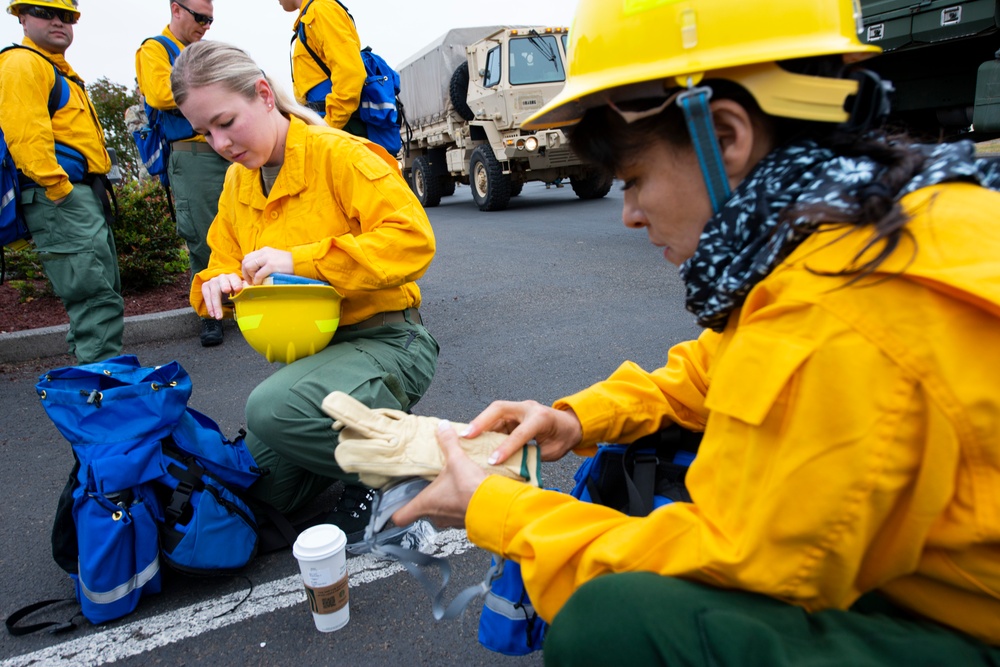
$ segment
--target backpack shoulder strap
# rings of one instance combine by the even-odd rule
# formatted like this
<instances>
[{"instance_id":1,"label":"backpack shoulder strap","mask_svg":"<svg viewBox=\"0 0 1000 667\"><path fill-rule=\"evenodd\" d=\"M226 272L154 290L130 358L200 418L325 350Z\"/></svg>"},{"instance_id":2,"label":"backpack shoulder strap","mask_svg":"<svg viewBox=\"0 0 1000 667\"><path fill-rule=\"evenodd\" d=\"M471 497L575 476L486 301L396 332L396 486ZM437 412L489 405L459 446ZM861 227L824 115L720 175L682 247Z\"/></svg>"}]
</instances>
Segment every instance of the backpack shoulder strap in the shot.
<instances>
[{"instance_id":1,"label":"backpack shoulder strap","mask_svg":"<svg viewBox=\"0 0 1000 667\"><path fill-rule=\"evenodd\" d=\"M47 104L49 115L51 117L60 109L65 106L69 99L69 86L67 81L68 77L61 72L51 60L39 51L27 46L17 44L13 44L0 50L0 54L15 49L23 49L34 53L52 66L55 77L54 85L50 91ZM76 81L82 85L82 82Z\"/></svg>"},{"instance_id":2,"label":"backpack shoulder strap","mask_svg":"<svg viewBox=\"0 0 1000 667\"><path fill-rule=\"evenodd\" d=\"M300 20L296 34L296 38L301 42L303 46L316 63L327 78L331 77L331 70L310 46L307 41L305 30L305 24ZM302 11L301 16L304 17L314 0L308 0Z\"/></svg>"},{"instance_id":3,"label":"backpack shoulder strap","mask_svg":"<svg viewBox=\"0 0 1000 667\"><path fill-rule=\"evenodd\" d=\"M144 44L148 41L153 40L159 43L163 46L167 53L170 65L173 66L177 57L179 57L180 51L172 40L163 35L157 35L143 40L142 44Z\"/></svg>"}]
</instances>

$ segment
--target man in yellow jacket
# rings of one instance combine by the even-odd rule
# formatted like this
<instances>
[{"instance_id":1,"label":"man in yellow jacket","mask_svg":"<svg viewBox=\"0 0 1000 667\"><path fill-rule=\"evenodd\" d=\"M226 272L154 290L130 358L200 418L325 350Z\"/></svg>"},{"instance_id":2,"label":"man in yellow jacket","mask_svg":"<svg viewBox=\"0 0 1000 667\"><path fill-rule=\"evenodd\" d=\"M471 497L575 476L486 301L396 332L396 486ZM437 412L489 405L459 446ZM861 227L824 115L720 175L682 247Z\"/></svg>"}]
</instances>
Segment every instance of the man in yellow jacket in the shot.
<instances>
[{"instance_id":1,"label":"man in yellow jacket","mask_svg":"<svg viewBox=\"0 0 1000 667\"><path fill-rule=\"evenodd\" d=\"M294 94L298 102L316 111L332 127L360 136L367 137L366 127L358 114L362 88L366 77L366 71L360 54L361 50L360 40L352 17L338 0L279 0L282 7L289 12L298 11L292 45L292 74Z\"/></svg>"},{"instance_id":2,"label":"man in yellow jacket","mask_svg":"<svg viewBox=\"0 0 1000 667\"><path fill-rule=\"evenodd\" d=\"M138 84L147 104L158 111L170 146L167 177L173 194L178 234L187 242L192 277L207 267L211 251L206 240L209 228L217 212L218 203L229 164L206 143L204 137L196 133L178 111L171 92L170 79L174 58L171 51L178 53L189 45L202 39L214 20L212 0L186 0L171 3L171 21L159 37L144 40L136 54L135 65ZM204 317L201 324L200 344L207 347L223 343L223 330L220 321Z\"/></svg>"},{"instance_id":3,"label":"man in yellow jacket","mask_svg":"<svg viewBox=\"0 0 1000 667\"><path fill-rule=\"evenodd\" d=\"M79 363L93 363L121 353L124 309L115 243L112 233L107 174L111 167L102 128L83 84L63 56L74 39L74 26L80 15L76 0L11 0L7 12L17 17L25 34L21 46L8 48L0 57L0 123L12 157L22 177L21 208L43 267L71 320L66 342ZM53 110L49 103L54 91L59 99Z\"/></svg>"}]
</instances>

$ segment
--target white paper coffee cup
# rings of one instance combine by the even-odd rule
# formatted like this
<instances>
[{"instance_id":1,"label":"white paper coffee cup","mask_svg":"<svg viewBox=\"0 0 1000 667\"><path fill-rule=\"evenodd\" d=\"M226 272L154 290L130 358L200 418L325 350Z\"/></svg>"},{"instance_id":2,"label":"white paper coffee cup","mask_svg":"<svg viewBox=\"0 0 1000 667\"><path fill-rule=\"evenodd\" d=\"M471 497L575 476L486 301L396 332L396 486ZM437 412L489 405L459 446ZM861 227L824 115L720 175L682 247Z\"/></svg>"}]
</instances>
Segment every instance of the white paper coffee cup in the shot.
<instances>
[{"instance_id":1,"label":"white paper coffee cup","mask_svg":"<svg viewBox=\"0 0 1000 667\"><path fill-rule=\"evenodd\" d=\"M293 546L293 554L298 561L309 604L317 629L323 632L332 632L345 626L349 620L349 591L345 552L346 536L340 528L334 525L324 524L309 528L301 533Z\"/></svg>"}]
</instances>

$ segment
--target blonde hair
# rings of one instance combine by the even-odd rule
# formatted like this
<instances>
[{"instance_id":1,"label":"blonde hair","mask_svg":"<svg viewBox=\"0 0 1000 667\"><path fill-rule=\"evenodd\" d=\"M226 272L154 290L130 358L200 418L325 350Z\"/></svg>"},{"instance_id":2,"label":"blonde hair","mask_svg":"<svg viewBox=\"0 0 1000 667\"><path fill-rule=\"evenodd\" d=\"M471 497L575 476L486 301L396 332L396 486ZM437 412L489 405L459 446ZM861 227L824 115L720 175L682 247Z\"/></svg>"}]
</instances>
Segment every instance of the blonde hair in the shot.
<instances>
[{"instance_id":1,"label":"blonde hair","mask_svg":"<svg viewBox=\"0 0 1000 667\"><path fill-rule=\"evenodd\" d=\"M294 116L311 125L325 126L323 119L313 111L297 103L292 96L274 84L246 52L234 46L215 41L199 41L185 48L175 62L170 79L174 101L179 106L184 102L191 90L219 83L229 90L251 100L257 96L256 84L261 78L265 79L273 92L278 111L287 116Z\"/></svg>"}]
</instances>

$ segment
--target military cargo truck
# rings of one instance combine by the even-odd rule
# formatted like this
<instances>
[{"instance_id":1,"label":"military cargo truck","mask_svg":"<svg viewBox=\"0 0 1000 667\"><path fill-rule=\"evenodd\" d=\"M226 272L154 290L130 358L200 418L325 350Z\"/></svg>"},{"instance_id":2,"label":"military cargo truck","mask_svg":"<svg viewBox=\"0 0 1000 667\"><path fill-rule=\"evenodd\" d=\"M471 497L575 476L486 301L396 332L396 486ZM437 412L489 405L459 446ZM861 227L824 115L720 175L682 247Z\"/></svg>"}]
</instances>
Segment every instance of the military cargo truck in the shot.
<instances>
[{"instance_id":1,"label":"military cargo truck","mask_svg":"<svg viewBox=\"0 0 1000 667\"><path fill-rule=\"evenodd\" d=\"M863 64L893 83L891 122L927 138L950 139L958 137L987 138L1000 136L1000 61L996 58L1000 43L1000 3L995 0L861 0L863 20L862 41L882 47L885 52Z\"/></svg>"},{"instance_id":2,"label":"military cargo truck","mask_svg":"<svg viewBox=\"0 0 1000 667\"><path fill-rule=\"evenodd\" d=\"M521 27L491 26L453 29L398 66L401 82L401 97L408 126L403 129L402 169L423 207L438 206L442 197L452 195L458 183L470 185L475 202L483 212L506 209L511 197L518 195L525 182L536 181L551 183L567 178L575 194L583 200L604 197L611 188L611 178L581 161L571 150L565 133L558 129L531 131L519 129L520 123L554 97L564 87L567 30L560 27Z\"/></svg>"}]
</instances>

